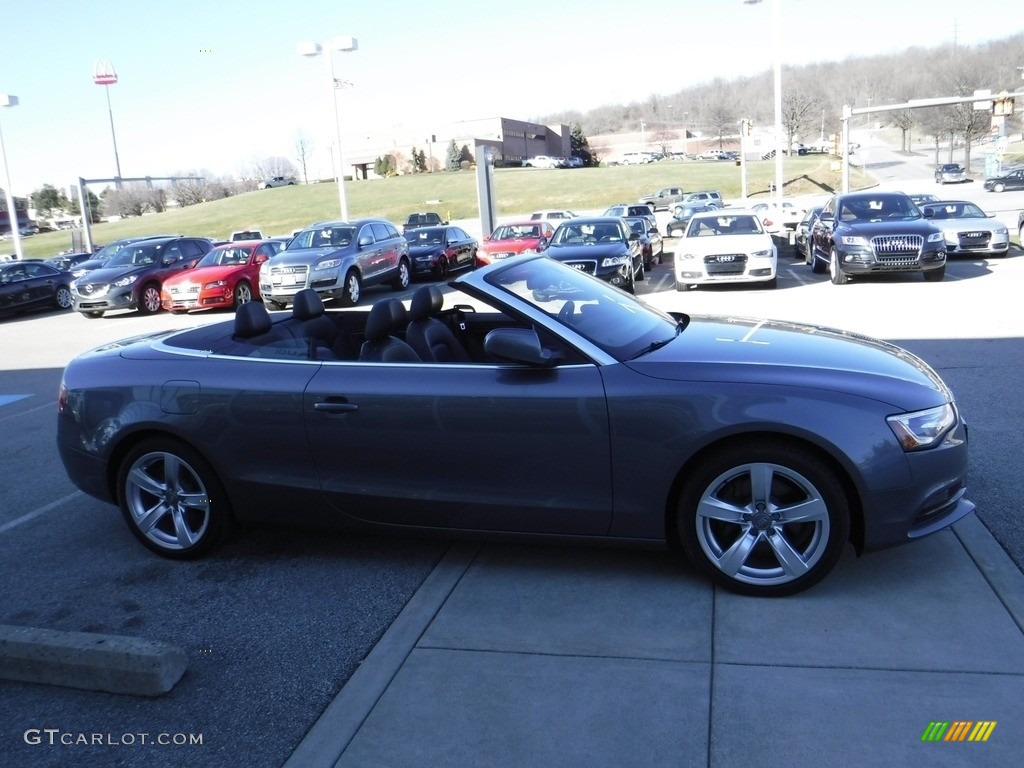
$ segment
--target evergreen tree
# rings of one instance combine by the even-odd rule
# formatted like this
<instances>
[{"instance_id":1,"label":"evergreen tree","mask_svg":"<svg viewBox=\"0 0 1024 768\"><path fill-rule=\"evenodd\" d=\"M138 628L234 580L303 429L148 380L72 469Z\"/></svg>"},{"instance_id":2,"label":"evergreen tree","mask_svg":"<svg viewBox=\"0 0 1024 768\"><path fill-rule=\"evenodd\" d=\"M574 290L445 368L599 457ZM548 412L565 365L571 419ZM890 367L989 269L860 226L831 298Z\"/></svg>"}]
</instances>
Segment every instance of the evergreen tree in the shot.
<instances>
[{"instance_id":1,"label":"evergreen tree","mask_svg":"<svg viewBox=\"0 0 1024 768\"><path fill-rule=\"evenodd\" d=\"M446 170L449 171L456 171L460 170L460 165L461 155L458 147L453 138L450 143L447 149Z\"/></svg>"},{"instance_id":2,"label":"evergreen tree","mask_svg":"<svg viewBox=\"0 0 1024 768\"><path fill-rule=\"evenodd\" d=\"M579 157L583 159L585 165L589 166L597 164L596 159L590 149L587 137L583 132L582 126L578 123L574 123L571 128L570 139L570 144L571 154Z\"/></svg>"}]
</instances>

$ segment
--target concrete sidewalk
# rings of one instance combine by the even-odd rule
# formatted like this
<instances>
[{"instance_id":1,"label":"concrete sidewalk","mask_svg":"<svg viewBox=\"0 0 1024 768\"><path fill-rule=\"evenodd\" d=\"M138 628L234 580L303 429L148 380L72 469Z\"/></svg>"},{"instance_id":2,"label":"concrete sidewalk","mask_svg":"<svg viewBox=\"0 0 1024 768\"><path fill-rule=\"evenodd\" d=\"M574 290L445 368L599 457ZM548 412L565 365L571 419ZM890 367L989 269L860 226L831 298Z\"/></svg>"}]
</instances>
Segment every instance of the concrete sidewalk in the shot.
<instances>
[{"instance_id":1,"label":"concrete sidewalk","mask_svg":"<svg viewBox=\"0 0 1024 768\"><path fill-rule=\"evenodd\" d=\"M410 766L517 768L524 766L722 766L1005 766L1019 764L1024 737L1024 577L973 514L950 529L908 546L856 558L851 551L823 583L803 594L783 599L755 599L720 591L664 553L485 544L455 544L287 762L288 768ZM987 742L921 741L932 721L997 721Z\"/></svg>"}]
</instances>

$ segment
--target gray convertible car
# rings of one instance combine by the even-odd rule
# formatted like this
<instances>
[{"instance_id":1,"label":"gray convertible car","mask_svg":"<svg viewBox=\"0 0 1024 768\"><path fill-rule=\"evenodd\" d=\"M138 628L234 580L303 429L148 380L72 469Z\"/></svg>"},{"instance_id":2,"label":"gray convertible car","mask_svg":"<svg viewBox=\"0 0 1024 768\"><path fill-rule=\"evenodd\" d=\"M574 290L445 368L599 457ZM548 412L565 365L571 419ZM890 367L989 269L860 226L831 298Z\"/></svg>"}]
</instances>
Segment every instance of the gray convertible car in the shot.
<instances>
[{"instance_id":1,"label":"gray convertible car","mask_svg":"<svg viewBox=\"0 0 1024 768\"><path fill-rule=\"evenodd\" d=\"M271 315L257 301L241 305L233 321L127 340L81 354L64 371L59 400L58 447L69 477L83 491L120 506L129 529L147 548L170 558L191 558L205 553L240 520L452 535L537 536L675 549L726 588L752 595L789 595L815 584L833 568L848 542L859 552L908 542L944 528L975 509L965 497L967 430L950 391L926 362L891 344L840 331L767 320L663 314L606 282L537 254L502 261L452 280L456 304L445 310L442 289L426 284L407 307L391 297L370 308L327 312L313 290L297 293L292 312Z\"/></svg>"}]
</instances>

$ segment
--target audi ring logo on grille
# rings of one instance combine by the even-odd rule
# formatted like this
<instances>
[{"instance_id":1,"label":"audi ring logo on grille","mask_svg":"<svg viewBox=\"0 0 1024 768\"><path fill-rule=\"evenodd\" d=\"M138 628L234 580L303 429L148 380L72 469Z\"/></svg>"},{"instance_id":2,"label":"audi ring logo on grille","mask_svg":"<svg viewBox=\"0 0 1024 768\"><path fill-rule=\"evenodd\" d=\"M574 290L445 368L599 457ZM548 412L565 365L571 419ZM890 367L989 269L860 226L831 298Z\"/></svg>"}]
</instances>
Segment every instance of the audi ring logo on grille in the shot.
<instances>
[{"instance_id":1,"label":"audi ring logo on grille","mask_svg":"<svg viewBox=\"0 0 1024 768\"><path fill-rule=\"evenodd\" d=\"M736 256L732 255L719 255L716 257L716 261L722 263L735 261Z\"/></svg>"},{"instance_id":2,"label":"audi ring logo on grille","mask_svg":"<svg viewBox=\"0 0 1024 768\"><path fill-rule=\"evenodd\" d=\"M984 232L968 232L967 234L966 232L966 237L973 238L979 238L984 236Z\"/></svg>"}]
</instances>

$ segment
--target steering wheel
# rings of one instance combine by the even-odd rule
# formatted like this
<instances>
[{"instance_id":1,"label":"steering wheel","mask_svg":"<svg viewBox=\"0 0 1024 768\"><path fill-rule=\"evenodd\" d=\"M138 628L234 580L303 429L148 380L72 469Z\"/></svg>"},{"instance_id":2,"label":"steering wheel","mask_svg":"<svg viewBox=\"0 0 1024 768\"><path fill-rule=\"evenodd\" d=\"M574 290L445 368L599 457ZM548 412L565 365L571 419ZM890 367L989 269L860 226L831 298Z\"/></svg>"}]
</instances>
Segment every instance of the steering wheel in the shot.
<instances>
[{"instance_id":1,"label":"steering wheel","mask_svg":"<svg viewBox=\"0 0 1024 768\"><path fill-rule=\"evenodd\" d=\"M567 300L560 309L556 318L561 322L568 325L574 325L575 302L571 300Z\"/></svg>"}]
</instances>

